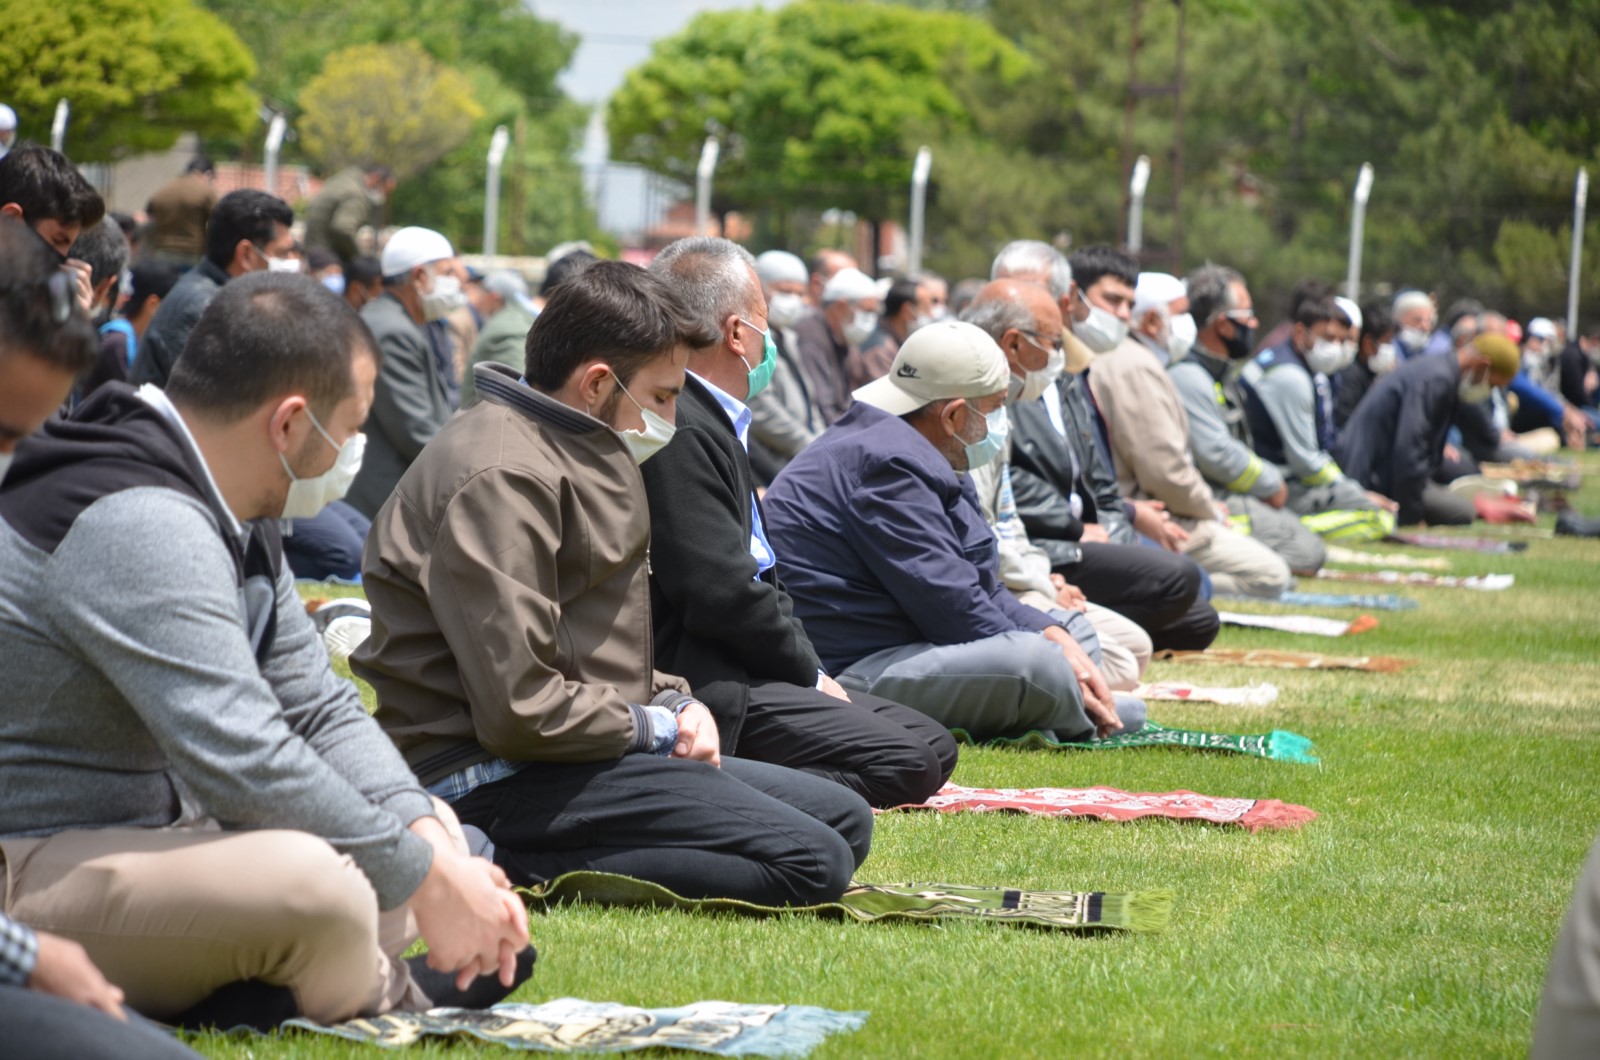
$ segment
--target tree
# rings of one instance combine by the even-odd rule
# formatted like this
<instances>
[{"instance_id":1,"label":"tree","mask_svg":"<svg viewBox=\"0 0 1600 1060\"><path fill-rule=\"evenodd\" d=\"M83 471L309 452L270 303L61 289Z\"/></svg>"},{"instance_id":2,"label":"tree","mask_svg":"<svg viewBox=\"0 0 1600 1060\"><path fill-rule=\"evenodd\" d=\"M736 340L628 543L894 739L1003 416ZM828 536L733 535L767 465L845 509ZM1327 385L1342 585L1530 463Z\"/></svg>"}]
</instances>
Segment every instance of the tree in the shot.
<instances>
[{"instance_id":1,"label":"tree","mask_svg":"<svg viewBox=\"0 0 1600 1060\"><path fill-rule=\"evenodd\" d=\"M471 124L485 113L474 97L472 85L460 73L435 61L414 42L388 45L360 45L329 54L321 73L309 82L301 95L304 112L299 129L306 150L330 169L355 162L387 164L400 180L420 172L460 144L470 134Z\"/></svg>"},{"instance_id":2,"label":"tree","mask_svg":"<svg viewBox=\"0 0 1600 1060\"><path fill-rule=\"evenodd\" d=\"M58 99L69 99L72 119L66 147L78 161L98 161L169 148L183 131L194 130L206 134L236 134L253 124L258 101L248 85L257 68L243 43L223 22L186 0L44 0L6 5L6 30L0 38L0 78L8 101L19 114L23 135L45 140Z\"/></svg>"}]
</instances>

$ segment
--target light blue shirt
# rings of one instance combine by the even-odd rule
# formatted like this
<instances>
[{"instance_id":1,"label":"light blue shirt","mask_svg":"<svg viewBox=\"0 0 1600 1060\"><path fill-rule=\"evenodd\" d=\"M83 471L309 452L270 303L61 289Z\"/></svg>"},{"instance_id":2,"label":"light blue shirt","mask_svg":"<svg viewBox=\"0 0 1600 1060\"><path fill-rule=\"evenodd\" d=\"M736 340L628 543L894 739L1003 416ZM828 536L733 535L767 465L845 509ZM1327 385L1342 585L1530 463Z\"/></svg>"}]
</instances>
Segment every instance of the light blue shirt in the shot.
<instances>
[{"instance_id":1,"label":"light blue shirt","mask_svg":"<svg viewBox=\"0 0 1600 1060\"><path fill-rule=\"evenodd\" d=\"M708 390L731 421L740 443L748 455L748 438L753 414L748 406L697 374L690 374ZM766 537L755 495L750 498L752 518L752 532L749 550L758 567L758 576L775 565L775 554Z\"/></svg>"}]
</instances>

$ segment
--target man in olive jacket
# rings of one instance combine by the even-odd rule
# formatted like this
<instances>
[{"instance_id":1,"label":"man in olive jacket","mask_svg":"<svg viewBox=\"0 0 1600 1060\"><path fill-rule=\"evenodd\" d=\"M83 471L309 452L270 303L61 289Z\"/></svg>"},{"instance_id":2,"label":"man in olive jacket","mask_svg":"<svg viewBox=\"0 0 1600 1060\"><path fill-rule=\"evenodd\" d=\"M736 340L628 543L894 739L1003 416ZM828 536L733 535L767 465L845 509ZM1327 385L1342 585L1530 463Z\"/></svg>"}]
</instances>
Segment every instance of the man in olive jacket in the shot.
<instances>
[{"instance_id":1,"label":"man in olive jacket","mask_svg":"<svg viewBox=\"0 0 1600 1060\"><path fill-rule=\"evenodd\" d=\"M681 678L654 670L649 594L650 522L638 467L669 432L690 343L711 341L683 314L664 285L633 265L607 261L591 268L556 291L530 332L524 382L516 369L489 363L475 369L480 401L451 421L411 466L375 520L362 567L373 616L372 634L351 662L379 693L378 718L429 792L451 803L462 821L483 828L495 846L494 858L518 884L577 870L610 871L660 883L687 897L725 897L771 905L814 903L838 898L870 845L871 813L864 801L839 785L779 766L720 756L717 724Z\"/></svg>"}]
</instances>

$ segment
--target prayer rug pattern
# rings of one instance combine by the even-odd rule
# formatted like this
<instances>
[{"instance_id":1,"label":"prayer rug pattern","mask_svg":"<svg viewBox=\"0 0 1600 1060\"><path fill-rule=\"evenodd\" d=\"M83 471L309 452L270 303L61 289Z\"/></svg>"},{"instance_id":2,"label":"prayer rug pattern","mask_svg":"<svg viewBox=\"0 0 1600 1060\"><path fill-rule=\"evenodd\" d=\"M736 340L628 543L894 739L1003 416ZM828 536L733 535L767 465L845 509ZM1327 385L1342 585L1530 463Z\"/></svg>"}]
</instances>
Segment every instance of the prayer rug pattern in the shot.
<instances>
[{"instance_id":1,"label":"prayer rug pattern","mask_svg":"<svg viewBox=\"0 0 1600 1060\"><path fill-rule=\"evenodd\" d=\"M1356 670L1379 673L1396 673L1411 665L1411 661L1381 656L1341 656L1322 653L1273 649L1224 649L1210 648L1202 651L1184 651L1166 650L1155 652L1154 660L1184 663L1201 663L1284 669L1335 669Z\"/></svg>"},{"instance_id":2,"label":"prayer rug pattern","mask_svg":"<svg viewBox=\"0 0 1600 1060\"><path fill-rule=\"evenodd\" d=\"M983 746L1005 747L1023 750L1061 750L1065 751L1108 750L1149 747L1177 747L1243 754L1267 759L1305 764L1317 764L1311 740L1298 734L1280 730L1258 735L1239 735L1170 728L1148 722L1139 732L1129 735L1119 735L1079 742L1060 741L1051 734L1036 729L1015 738L999 738L981 742ZM968 732L962 729L951 729L958 743L979 744Z\"/></svg>"},{"instance_id":3,"label":"prayer rug pattern","mask_svg":"<svg viewBox=\"0 0 1600 1060\"><path fill-rule=\"evenodd\" d=\"M1459 588L1483 591L1500 591L1513 587L1515 580L1514 574L1492 574L1464 577L1433 574L1419 571L1403 572L1397 570L1363 571L1330 570L1325 568L1316 572L1315 577L1319 579L1352 582L1425 587Z\"/></svg>"},{"instance_id":4,"label":"prayer rug pattern","mask_svg":"<svg viewBox=\"0 0 1600 1060\"><path fill-rule=\"evenodd\" d=\"M970 812L1019 812L1031 815L1075 818L1088 817L1123 822L1150 816L1244 827L1248 831L1295 828L1318 816L1309 808L1272 799L1219 798L1182 790L1163 793L1135 793L1107 787L1006 789L976 788L948 784L923 803L898 806L883 812L925 810L947 813Z\"/></svg>"},{"instance_id":5,"label":"prayer rug pattern","mask_svg":"<svg viewBox=\"0 0 1600 1060\"><path fill-rule=\"evenodd\" d=\"M1199 686L1179 681L1163 681L1138 685L1130 694L1145 701L1203 702L1229 706L1264 707L1275 703L1280 692L1274 684L1266 683L1237 687Z\"/></svg>"}]
</instances>

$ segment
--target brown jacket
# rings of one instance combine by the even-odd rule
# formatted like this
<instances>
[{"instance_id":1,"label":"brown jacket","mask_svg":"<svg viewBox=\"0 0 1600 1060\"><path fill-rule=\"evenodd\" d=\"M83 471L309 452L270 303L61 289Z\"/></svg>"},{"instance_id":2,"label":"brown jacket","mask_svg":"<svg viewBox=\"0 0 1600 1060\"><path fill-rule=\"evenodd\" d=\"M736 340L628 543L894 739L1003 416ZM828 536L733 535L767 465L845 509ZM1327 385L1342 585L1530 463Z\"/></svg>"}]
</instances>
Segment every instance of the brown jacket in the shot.
<instances>
[{"instance_id":1,"label":"brown jacket","mask_svg":"<svg viewBox=\"0 0 1600 1060\"><path fill-rule=\"evenodd\" d=\"M690 691L683 680L654 672L648 575L649 517L640 472L619 435L599 422L520 384L516 370L489 363L477 368L478 403L451 419L414 462L374 521L363 558L363 580L373 612L372 635L352 657L352 668L379 693L378 719L425 785L482 760L603 762L648 748L649 728L642 706L663 689Z\"/></svg>"},{"instance_id":2,"label":"brown jacket","mask_svg":"<svg viewBox=\"0 0 1600 1060\"><path fill-rule=\"evenodd\" d=\"M1213 493L1194 464L1189 449L1188 417L1172 383L1158 357L1131 335L1114 349L1093 359L1088 381L1103 418L1113 454L1119 494L1128 498L1160 500L1182 526L1191 532L1191 548L1209 541L1217 524Z\"/></svg>"},{"instance_id":3,"label":"brown jacket","mask_svg":"<svg viewBox=\"0 0 1600 1060\"><path fill-rule=\"evenodd\" d=\"M148 248L158 254L192 262L197 260L205 253L205 234L209 217L218 199L214 181L198 173L188 173L172 179L157 189L147 204L146 211L149 217Z\"/></svg>"}]
</instances>

